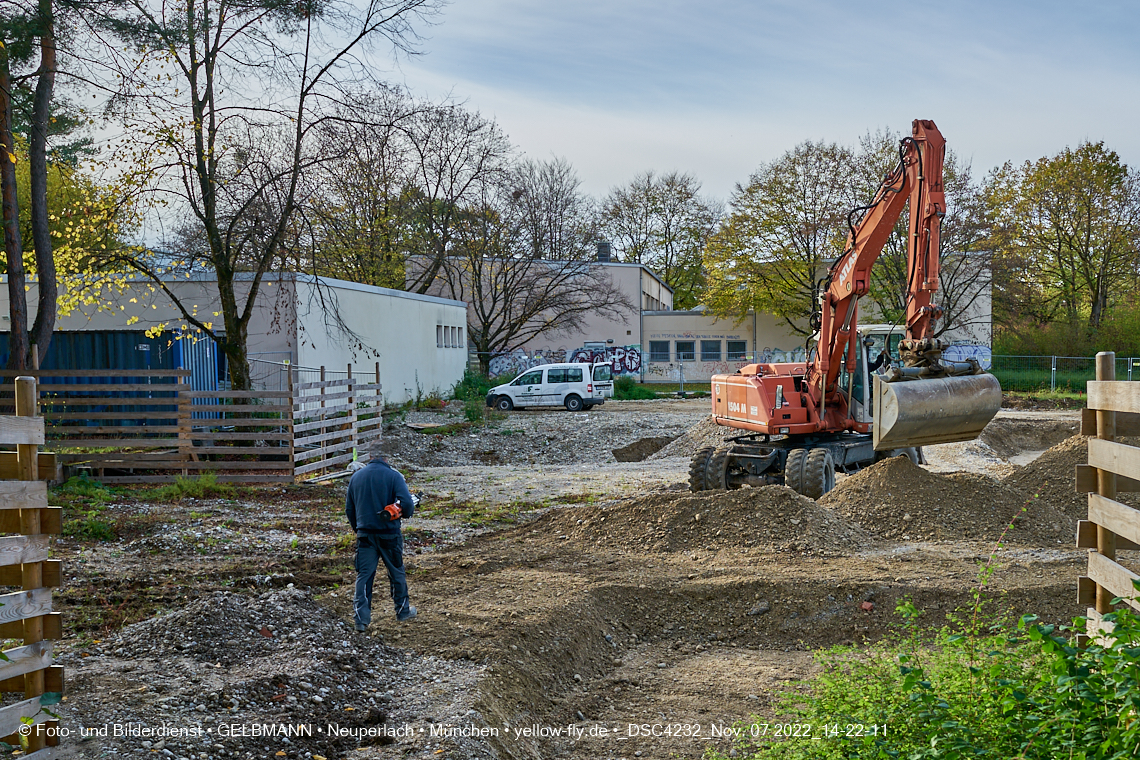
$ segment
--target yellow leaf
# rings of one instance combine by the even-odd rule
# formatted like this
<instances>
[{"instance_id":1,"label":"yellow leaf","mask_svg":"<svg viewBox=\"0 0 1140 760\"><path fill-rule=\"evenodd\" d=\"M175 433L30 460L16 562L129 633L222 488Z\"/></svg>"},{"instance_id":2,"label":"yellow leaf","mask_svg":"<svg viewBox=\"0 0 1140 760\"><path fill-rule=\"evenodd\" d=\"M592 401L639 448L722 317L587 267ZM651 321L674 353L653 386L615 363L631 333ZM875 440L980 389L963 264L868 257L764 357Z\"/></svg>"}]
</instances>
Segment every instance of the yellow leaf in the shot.
<instances>
[{"instance_id":1,"label":"yellow leaf","mask_svg":"<svg viewBox=\"0 0 1140 760\"><path fill-rule=\"evenodd\" d=\"M8 155L9 158L12 163L15 164L17 163L17 159L15 154L9 152Z\"/></svg>"}]
</instances>

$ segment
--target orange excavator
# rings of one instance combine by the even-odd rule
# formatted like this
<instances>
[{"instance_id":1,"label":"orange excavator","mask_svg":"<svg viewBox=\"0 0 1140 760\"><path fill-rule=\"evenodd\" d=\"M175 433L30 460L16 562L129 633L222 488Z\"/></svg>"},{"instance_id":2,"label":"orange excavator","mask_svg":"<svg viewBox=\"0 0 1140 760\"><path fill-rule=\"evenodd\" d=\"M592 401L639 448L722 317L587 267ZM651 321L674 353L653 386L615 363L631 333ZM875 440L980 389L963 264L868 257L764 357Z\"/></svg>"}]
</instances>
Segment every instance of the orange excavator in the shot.
<instances>
[{"instance_id":1,"label":"orange excavator","mask_svg":"<svg viewBox=\"0 0 1140 760\"><path fill-rule=\"evenodd\" d=\"M973 440L1001 408L1001 384L974 361L943 362L944 342L931 336L933 324L943 313L931 300L940 283L940 223L946 209L943 187L944 138L931 120L915 120L911 136L900 141L900 164L884 179L871 204L851 212L863 214L859 222L851 225L843 254L830 266L811 325L817 331L815 346L806 362L750 364L730 375L715 375L711 381L713 414L717 423L741 431L719 447L698 450L690 465L690 486L693 491L725 489L781 483L810 498L818 498L834 486L836 469L850 473L886 457L904 455L921 463L923 445ZM908 280L904 339L898 342L898 360L886 366L869 363L870 336L861 335L858 323L858 300L868 292L871 269L909 201Z\"/></svg>"}]
</instances>

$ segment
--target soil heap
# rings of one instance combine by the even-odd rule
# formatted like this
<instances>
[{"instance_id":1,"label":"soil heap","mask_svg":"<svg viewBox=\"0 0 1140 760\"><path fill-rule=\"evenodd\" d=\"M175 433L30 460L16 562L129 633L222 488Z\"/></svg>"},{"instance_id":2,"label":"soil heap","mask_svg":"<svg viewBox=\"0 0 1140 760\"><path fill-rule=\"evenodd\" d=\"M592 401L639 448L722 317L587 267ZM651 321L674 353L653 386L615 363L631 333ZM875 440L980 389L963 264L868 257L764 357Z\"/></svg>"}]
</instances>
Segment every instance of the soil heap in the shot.
<instances>
[{"instance_id":1,"label":"soil heap","mask_svg":"<svg viewBox=\"0 0 1140 760\"><path fill-rule=\"evenodd\" d=\"M1044 452L1040 457L1018 470L1003 481L1005 485L1021 492L1039 494L1039 499L1067 515L1071 522L1088 517L1087 495L1075 491L1075 465L1088 463L1088 438L1078 434L1071 437ZM1140 508L1140 493L1120 493L1117 498L1121 502ZM1140 444L1140 440L1133 438L1118 438L1119 441L1134 446Z\"/></svg>"},{"instance_id":2,"label":"soil heap","mask_svg":"<svg viewBox=\"0 0 1140 760\"><path fill-rule=\"evenodd\" d=\"M698 548L711 549L754 547L765 551L798 552L821 555L850 553L866 548L872 539L862 528L782 485L685 495L655 494L600 509L579 507L554 510L526 527L577 543L590 543L636 551L669 552Z\"/></svg>"},{"instance_id":3,"label":"soil heap","mask_svg":"<svg viewBox=\"0 0 1140 760\"><path fill-rule=\"evenodd\" d=\"M1046 501L1030 499L1031 495L985 476L969 473L935 474L913 464L906 456L884 460L843 480L819 502L876 535L891 539L916 540L973 539L997 541L1012 520L1013 526L1004 537L1007 542L1053 545L1072 541L1070 520Z\"/></svg>"},{"instance_id":4,"label":"soil heap","mask_svg":"<svg viewBox=\"0 0 1140 760\"><path fill-rule=\"evenodd\" d=\"M680 457L691 458L700 448L708 446L720 446L724 444L726 438L738 436L747 432L716 424L712 415L709 415L677 438L671 443L650 456L650 461L670 457Z\"/></svg>"}]
</instances>

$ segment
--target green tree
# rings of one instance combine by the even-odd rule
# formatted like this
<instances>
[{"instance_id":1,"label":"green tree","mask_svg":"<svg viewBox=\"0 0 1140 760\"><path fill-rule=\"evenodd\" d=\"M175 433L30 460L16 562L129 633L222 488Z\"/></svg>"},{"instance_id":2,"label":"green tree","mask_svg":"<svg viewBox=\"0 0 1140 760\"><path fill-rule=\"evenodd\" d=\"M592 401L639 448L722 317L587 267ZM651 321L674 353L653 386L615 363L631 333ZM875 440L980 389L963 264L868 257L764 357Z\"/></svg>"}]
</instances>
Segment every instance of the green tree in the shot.
<instances>
[{"instance_id":1,"label":"green tree","mask_svg":"<svg viewBox=\"0 0 1140 760\"><path fill-rule=\"evenodd\" d=\"M994 219L995 259L995 309L999 322L1014 331L1031 330L1052 322L1062 322L1070 332L1089 334L1097 330L1115 305L1134 289L1137 276L1138 235L1140 231L1140 177L1100 142L1086 144L1016 167L1008 163L993 172L987 180L985 198Z\"/></svg>"},{"instance_id":2,"label":"green tree","mask_svg":"<svg viewBox=\"0 0 1140 760\"><path fill-rule=\"evenodd\" d=\"M674 291L674 308L690 308L698 304L703 296L706 280L702 254L717 225L722 212L720 204L702 196L700 183L693 175L673 172L658 176L651 170L636 176L627 184L611 191L602 204L601 222L603 231L616 247L623 262L644 264L659 274Z\"/></svg>"},{"instance_id":3,"label":"green tree","mask_svg":"<svg viewBox=\"0 0 1140 760\"><path fill-rule=\"evenodd\" d=\"M797 334L810 335L809 318L815 309L827 263L840 254L847 229L847 212L853 207L852 184L855 169L853 151L838 144L806 141L777 159L758 168L745 188L738 185L729 202L727 217L706 246L704 260L708 278L705 302L715 314L738 317L751 309L773 313Z\"/></svg>"}]
</instances>

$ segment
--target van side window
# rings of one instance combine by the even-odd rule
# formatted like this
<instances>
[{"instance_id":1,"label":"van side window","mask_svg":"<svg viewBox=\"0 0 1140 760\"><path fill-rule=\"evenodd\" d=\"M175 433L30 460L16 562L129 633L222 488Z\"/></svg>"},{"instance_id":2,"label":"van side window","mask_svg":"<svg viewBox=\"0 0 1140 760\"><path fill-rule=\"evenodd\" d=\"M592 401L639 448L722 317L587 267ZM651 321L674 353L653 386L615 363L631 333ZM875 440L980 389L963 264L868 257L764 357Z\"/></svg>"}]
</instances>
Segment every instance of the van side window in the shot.
<instances>
[{"instance_id":1,"label":"van side window","mask_svg":"<svg viewBox=\"0 0 1140 760\"><path fill-rule=\"evenodd\" d=\"M582 382L583 378L582 368L573 368L564 370L565 374L565 378L564 382L575 383Z\"/></svg>"},{"instance_id":2,"label":"van side window","mask_svg":"<svg viewBox=\"0 0 1140 760\"><path fill-rule=\"evenodd\" d=\"M542 383L542 370L531 372L529 372L521 376L511 383L512 386L525 385L537 385Z\"/></svg>"},{"instance_id":3,"label":"van side window","mask_svg":"<svg viewBox=\"0 0 1140 760\"><path fill-rule=\"evenodd\" d=\"M611 381L612 377L611 366L607 364L608 365L595 366L593 373L593 380L598 382Z\"/></svg>"},{"instance_id":4,"label":"van side window","mask_svg":"<svg viewBox=\"0 0 1140 760\"><path fill-rule=\"evenodd\" d=\"M567 382L565 375L566 375L566 370L562 369L551 369L547 371L548 384L558 384Z\"/></svg>"}]
</instances>

